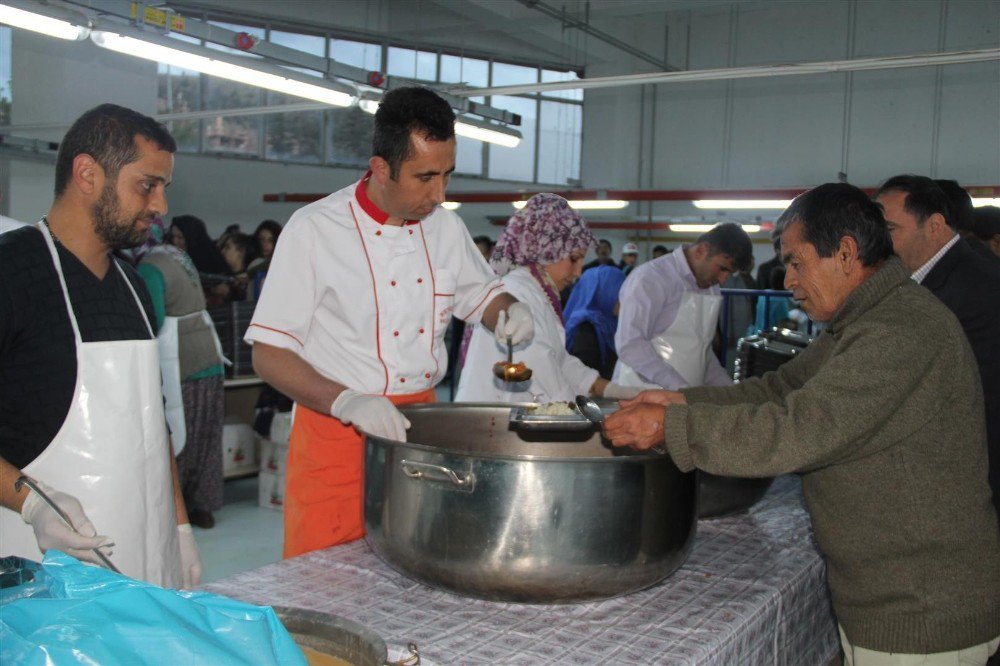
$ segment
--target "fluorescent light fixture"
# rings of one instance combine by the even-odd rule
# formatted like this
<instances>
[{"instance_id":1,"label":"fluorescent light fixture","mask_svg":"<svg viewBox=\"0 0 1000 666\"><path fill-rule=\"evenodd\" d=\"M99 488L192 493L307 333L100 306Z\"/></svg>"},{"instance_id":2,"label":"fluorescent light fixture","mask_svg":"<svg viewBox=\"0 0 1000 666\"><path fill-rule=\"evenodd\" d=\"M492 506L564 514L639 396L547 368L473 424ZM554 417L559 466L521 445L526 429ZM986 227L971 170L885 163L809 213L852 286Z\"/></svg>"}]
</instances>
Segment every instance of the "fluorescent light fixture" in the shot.
<instances>
[{"instance_id":1,"label":"fluorescent light fixture","mask_svg":"<svg viewBox=\"0 0 1000 666\"><path fill-rule=\"evenodd\" d=\"M615 210L623 208L627 206L629 202L622 200L575 200L569 199L568 202L571 208L579 210ZM515 209L519 210L525 206L528 201L521 201L511 202Z\"/></svg>"},{"instance_id":2,"label":"fluorescent light fixture","mask_svg":"<svg viewBox=\"0 0 1000 666\"><path fill-rule=\"evenodd\" d=\"M118 52L198 72L340 107L352 106L356 98L354 89L346 84L324 80L321 86L313 82L321 80L261 61L252 61L248 58L212 50L197 45L124 27L111 30L96 30L91 33L91 40L99 46Z\"/></svg>"},{"instance_id":3,"label":"fluorescent light fixture","mask_svg":"<svg viewBox=\"0 0 1000 666\"><path fill-rule=\"evenodd\" d=\"M1000 198L979 198L973 197L972 200L973 206L976 207L993 206L1000 207Z\"/></svg>"},{"instance_id":4,"label":"fluorescent light fixture","mask_svg":"<svg viewBox=\"0 0 1000 666\"><path fill-rule=\"evenodd\" d=\"M378 109L380 104L380 100L363 97L358 100L358 107L366 113L374 115Z\"/></svg>"},{"instance_id":5,"label":"fluorescent light fixture","mask_svg":"<svg viewBox=\"0 0 1000 666\"><path fill-rule=\"evenodd\" d=\"M5 4L0 6L0 22L11 26L36 32L52 37L68 40L78 40L85 39L90 29L84 25L77 25L67 21L20 9Z\"/></svg>"},{"instance_id":6,"label":"fluorescent light fixture","mask_svg":"<svg viewBox=\"0 0 1000 666\"><path fill-rule=\"evenodd\" d=\"M460 116L456 119L455 128L456 135L512 148L516 147L520 144L522 137L520 132L508 127L474 119L467 116Z\"/></svg>"},{"instance_id":7,"label":"fluorescent light fixture","mask_svg":"<svg viewBox=\"0 0 1000 666\"><path fill-rule=\"evenodd\" d=\"M717 224L678 223L677 223L671 223L669 226L671 231L683 233L702 233L707 232L714 228ZM740 226L748 233L752 233L760 231L762 225L754 224L741 224Z\"/></svg>"},{"instance_id":8,"label":"fluorescent light fixture","mask_svg":"<svg viewBox=\"0 0 1000 666\"><path fill-rule=\"evenodd\" d=\"M785 209L791 204L792 200L692 200L694 206L700 209L720 210L731 209Z\"/></svg>"},{"instance_id":9,"label":"fluorescent light fixture","mask_svg":"<svg viewBox=\"0 0 1000 666\"><path fill-rule=\"evenodd\" d=\"M461 207L461 203L457 202L450 201L446 201L439 205L446 210L455 210Z\"/></svg>"}]
</instances>

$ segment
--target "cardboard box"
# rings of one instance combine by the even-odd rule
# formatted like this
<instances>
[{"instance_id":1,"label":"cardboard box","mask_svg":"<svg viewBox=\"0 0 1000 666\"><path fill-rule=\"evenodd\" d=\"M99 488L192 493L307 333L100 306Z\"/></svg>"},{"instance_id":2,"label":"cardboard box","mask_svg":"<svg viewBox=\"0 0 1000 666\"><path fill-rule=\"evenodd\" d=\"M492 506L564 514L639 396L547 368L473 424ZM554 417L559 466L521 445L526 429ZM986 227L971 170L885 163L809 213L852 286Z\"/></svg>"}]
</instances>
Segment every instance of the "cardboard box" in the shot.
<instances>
[{"instance_id":1,"label":"cardboard box","mask_svg":"<svg viewBox=\"0 0 1000 666\"><path fill-rule=\"evenodd\" d=\"M224 477L228 477L246 473L255 473L259 468L258 436L248 424L241 422L231 422L227 421L223 427L222 445L223 449L223 469Z\"/></svg>"},{"instance_id":2,"label":"cardboard box","mask_svg":"<svg viewBox=\"0 0 1000 666\"><path fill-rule=\"evenodd\" d=\"M288 446L268 440L261 440L261 464L258 479L259 488L258 495L259 507L283 510L285 488L285 473L288 450Z\"/></svg>"}]
</instances>

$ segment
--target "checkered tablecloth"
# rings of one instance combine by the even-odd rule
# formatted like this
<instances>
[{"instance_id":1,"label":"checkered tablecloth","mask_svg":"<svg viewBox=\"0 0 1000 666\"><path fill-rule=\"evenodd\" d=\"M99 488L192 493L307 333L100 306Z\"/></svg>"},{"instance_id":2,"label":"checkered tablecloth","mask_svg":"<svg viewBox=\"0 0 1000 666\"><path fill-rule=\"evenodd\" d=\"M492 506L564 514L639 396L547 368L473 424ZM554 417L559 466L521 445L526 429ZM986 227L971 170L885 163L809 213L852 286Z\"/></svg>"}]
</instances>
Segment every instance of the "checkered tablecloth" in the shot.
<instances>
[{"instance_id":1,"label":"checkered tablecloth","mask_svg":"<svg viewBox=\"0 0 1000 666\"><path fill-rule=\"evenodd\" d=\"M207 590L254 603L300 607L339 615L368 626L387 642L391 660L405 656L408 641L418 644L423 664L594 664L751 664L825 666L838 650L838 637L826 587L824 564L813 543L810 522L803 505L797 477L780 477L766 496L746 514L699 522L694 548L682 568L657 586L628 596L583 604L537 605L483 601L433 589L399 574L379 559L363 540L316 552L233 576L206 586Z\"/></svg>"}]
</instances>

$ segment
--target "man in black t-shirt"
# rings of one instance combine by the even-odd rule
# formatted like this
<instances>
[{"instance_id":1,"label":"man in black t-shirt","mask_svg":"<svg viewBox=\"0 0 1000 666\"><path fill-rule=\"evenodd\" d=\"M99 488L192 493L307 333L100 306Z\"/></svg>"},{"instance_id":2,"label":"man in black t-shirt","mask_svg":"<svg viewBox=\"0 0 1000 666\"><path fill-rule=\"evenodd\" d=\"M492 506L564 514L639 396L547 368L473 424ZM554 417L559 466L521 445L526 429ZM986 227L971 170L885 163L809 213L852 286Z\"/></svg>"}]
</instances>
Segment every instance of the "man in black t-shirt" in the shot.
<instances>
[{"instance_id":1,"label":"man in black t-shirt","mask_svg":"<svg viewBox=\"0 0 1000 666\"><path fill-rule=\"evenodd\" d=\"M157 349L150 321L154 321L150 297L135 269L114 258L111 252L143 243L154 217L167 214L164 190L172 178L174 141L163 124L123 107L107 104L88 111L73 124L61 143L56 166L55 200L39 225L14 230L0 237L0 506L0 538L4 552L34 559L52 547L93 563L108 558L127 575L172 588L197 586L201 565L179 490L163 412ZM73 522L73 530L66 526L37 490L48 496ZM24 476L34 481L34 488L18 483Z\"/></svg>"}]
</instances>

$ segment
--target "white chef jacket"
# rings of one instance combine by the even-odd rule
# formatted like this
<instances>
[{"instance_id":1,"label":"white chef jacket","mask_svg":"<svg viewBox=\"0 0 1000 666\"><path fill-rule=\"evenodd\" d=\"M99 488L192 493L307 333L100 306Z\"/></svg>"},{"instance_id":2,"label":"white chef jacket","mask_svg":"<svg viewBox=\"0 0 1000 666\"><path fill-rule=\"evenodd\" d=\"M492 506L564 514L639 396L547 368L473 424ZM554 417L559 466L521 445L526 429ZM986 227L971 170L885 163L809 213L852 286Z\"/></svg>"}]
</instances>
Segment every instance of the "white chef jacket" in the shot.
<instances>
[{"instance_id":1,"label":"white chef jacket","mask_svg":"<svg viewBox=\"0 0 1000 666\"><path fill-rule=\"evenodd\" d=\"M458 402L538 402L571 401L578 394L587 395L599 373L568 353L565 346L565 330L548 297L527 268L518 268L503 277L506 290L530 309L535 325L535 336L529 343L514 347L514 362L522 362L534 372L528 382L506 383L494 376L492 369L494 362L506 360L507 348L497 342L493 334L482 326L476 326L471 339L455 399Z\"/></svg>"},{"instance_id":2,"label":"white chef jacket","mask_svg":"<svg viewBox=\"0 0 1000 666\"><path fill-rule=\"evenodd\" d=\"M656 352L650 340L668 329L676 317L684 292L691 292L702 295L721 295L718 285L703 289L698 286L683 251L683 246L671 253L638 266L627 278L619 294L620 308L618 326L615 336L615 343L620 361L632 368L645 380L671 390L688 387L687 381ZM713 386L732 385L732 379L712 354L706 372L706 384Z\"/></svg>"},{"instance_id":3,"label":"white chef jacket","mask_svg":"<svg viewBox=\"0 0 1000 666\"><path fill-rule=\"evenodd\" d=\"M0 234L2 234L17 228L24 226L31 226L25 223L6 216L0 215Z\"/></svg>"},{"instance_id":4,"label":"white chef jacket","mask_svg":"<svg viewBox=\"0 0 1000 666\"><path fill-rule=\"evenodd\" d=\"M505 290L474 244L462 220L452 212L439 208L421 222L412 221L400 227L383 224L387 216L367 198L362 180L298 210L283 229L245 340L292 350L325 377L362 393L391 395L414 393L436 386L447 370L447 353L443 337L453 315L472 323L479 322L486 305Z\"/></svg>"}]
</instances>

